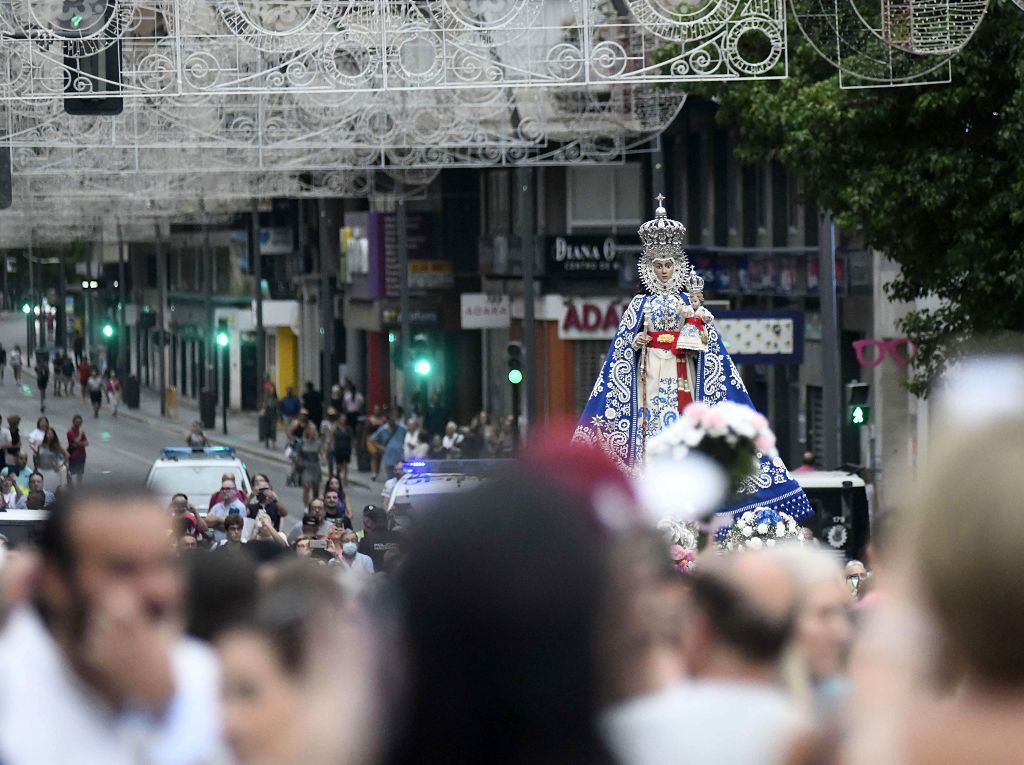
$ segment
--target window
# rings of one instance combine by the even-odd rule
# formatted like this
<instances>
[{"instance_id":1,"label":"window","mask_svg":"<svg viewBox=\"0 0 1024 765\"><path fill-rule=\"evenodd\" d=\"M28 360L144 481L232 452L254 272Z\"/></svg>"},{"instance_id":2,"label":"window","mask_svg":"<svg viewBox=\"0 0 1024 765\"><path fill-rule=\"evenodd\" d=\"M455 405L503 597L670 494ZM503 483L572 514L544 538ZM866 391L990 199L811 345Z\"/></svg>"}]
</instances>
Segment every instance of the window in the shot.
<instances>
[{"instance_id":1,"label":"window","mask_svg":"<svg viewBox=\"0 0 1024 765\"><path fill-rule=\"evenodd\" d=\"M619 166L571 167L567 173L569 199L567 224L569 233L583 229L612 229L636 227L643 222L643 199L641 166L635 162Z\"/></svg>"}]
</instances>

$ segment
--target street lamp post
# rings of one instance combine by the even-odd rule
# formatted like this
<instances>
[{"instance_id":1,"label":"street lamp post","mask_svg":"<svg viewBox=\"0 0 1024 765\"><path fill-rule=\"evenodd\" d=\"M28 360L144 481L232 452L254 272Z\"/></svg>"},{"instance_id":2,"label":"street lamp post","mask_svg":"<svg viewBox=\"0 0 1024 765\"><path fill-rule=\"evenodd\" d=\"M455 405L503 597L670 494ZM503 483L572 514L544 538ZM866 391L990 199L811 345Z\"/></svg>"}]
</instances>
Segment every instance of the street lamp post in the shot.
<instances>
[{"instance_id":1,"label":"street lamp post","mask_svg":"<svg viewBox=\"0 0 1024 765\"><path fill-rule=\"evenodd\" d=\"M228 435L227 416L229 389L229 349L230 337L226 330L220 329L216 335L216 344L221 350L221 393L222 415L222 434Z\"/></svg>"}]
</instances>

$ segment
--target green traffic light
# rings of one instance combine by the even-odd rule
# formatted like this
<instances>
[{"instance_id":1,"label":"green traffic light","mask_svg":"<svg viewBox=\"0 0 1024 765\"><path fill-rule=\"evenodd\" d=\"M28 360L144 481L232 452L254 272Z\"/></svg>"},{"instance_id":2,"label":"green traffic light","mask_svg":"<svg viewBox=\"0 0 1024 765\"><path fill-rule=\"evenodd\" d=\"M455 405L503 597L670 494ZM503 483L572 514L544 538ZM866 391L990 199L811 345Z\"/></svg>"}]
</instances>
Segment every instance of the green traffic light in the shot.
<instances>
[{"instance_id":1,"label":"green traffic light","mask_svg":"<svg viewBox=\"0 0 1024 765\"><path fill-rule=\"evenodd\" d=\"M223 331L219 331L216 336L216 341L217 345L225 349L229 344L230 339L228 333Z\"/></svg>"},{"instance_id":2,"label":"green traffic light","mask_svg":"<svg viewBox=\"0 0 1024 765\"><path fill-rule=\"evenodd\" d=\"M508 373L508 379L511 384L516 385L520 384L523 380L523 372L519 369L511 369Z\"/></svg>"},{"instance_id":3,"label":"green traffic light","mask_svg":"<svg viewBox=\"0 0 1024 765\"><path fill-rule=\"evenodd\" d=\"M102 326L102 333L105 338L109 338L113 337L114 333L114 327L109 323Z\"/></svg>"},{"instance_id":4,"label":"green traffic light","mask_svg":"<svg viewBox=\"0 0 1024 765\"><path fill-rule=\"evenodd\" d=\"M31 313L32 309L31 305L28 303L23 304L23 305L21 309L23 313L27 315Z\"/></svg>"},{"instance_id":5,"label":"green traffic light","mask_svg":"<svg viewBox=\"0 0 1024 765\"><path fill-rule=\"evenodd\" d=\"M430 374L432 369L432 366L430 361L426 359L420 359L415 363L414 368L415 372L421 376L426 376Z\"/></svg>"},{"instance_id":6,"label":"green traffic light","mask_svg":"<svg viewBox=\"0 0 1024 765\"><path fill-rule=\"evenodd\" d=\"M852 423L856 425L863 425L865 422L865 414L863 408L860 406L855 406L852 411L851 416Z\"/></svg>"}]
</instances>

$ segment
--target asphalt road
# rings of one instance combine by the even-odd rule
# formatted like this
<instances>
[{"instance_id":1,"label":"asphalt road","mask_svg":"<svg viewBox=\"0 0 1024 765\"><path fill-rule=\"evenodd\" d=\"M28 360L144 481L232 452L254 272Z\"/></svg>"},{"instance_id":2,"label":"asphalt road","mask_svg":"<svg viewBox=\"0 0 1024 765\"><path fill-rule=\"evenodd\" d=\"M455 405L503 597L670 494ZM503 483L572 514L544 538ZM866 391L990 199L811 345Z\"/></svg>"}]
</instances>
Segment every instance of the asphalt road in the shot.
<instances>
[{"instance_id":1,"label":"asphalt road","mask_svg":"<svg viewBox=\"0 0 1024 765\"><path fill-rule=\"evenodd\" d=\"M107 478L144 482L150 467L162 448L169 446L184 446L185 422L146 423L124 417L114 417L109 407L103 407L98 418L93 417L90 404L82 399L76 388L76 396L54 397L48 389L45 413L66 447L65 435L75 414L83 415L85 430L91 444L88 449L85 482L100 482ZM34 378L26 375L22 385L15 384L9 365L3 371L3 378L0 382L0 411L5 423L8 415L17 414L22 417L21 432L24 439L33 428L40 413L40 401ZM289 468L280 461L263 455L272 454L255 443L252 448L239 452L250 474L260 472L268 475L276 492L289 509L291 520L302 519L302 490L284 485ZM381 482L372 485L368 474L356 474L354 464L349 473L357 480L346 488L357 529L361 527L361 508L367 503L379 501ZM25 321L22 315L0 314L0 341L8 351L16 344L26 347Z\"/></svg>"}]
</instances>

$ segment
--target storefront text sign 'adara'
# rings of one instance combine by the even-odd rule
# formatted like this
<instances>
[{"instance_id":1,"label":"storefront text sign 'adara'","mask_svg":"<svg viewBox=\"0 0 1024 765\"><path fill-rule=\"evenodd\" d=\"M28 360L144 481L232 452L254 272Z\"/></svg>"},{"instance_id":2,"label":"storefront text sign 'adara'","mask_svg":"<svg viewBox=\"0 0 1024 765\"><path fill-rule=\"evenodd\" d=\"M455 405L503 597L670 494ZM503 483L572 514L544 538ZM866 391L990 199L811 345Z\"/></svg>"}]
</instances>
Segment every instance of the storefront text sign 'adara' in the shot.
<instances>
[{"instance_id":1,"label":"storefront text sign 'adara'","mask_svg":"<svg viewBox=\"0 0 1024 765\"><path fill-rule=\"evenodd\" d=\"M567 300L559 320L558 333L559 338L565 340L609 340L615 335L622 313L628 303L628 298L593 297L595 298L576 298Z\"/></svg>"},{"instance_id":2,"label":"storefront text sign 'adara'","mask_svg":"<svg viewBox=\"0 0 1024 765\"><path fill-rule=\"evenodd\" d=\"M546 267L548 275L570 275L586 278L604 278L616 280L620 269L619 246L615 237L583 236L557 236L547 238L546 253Z\"/></svg>"}]
</instances>

